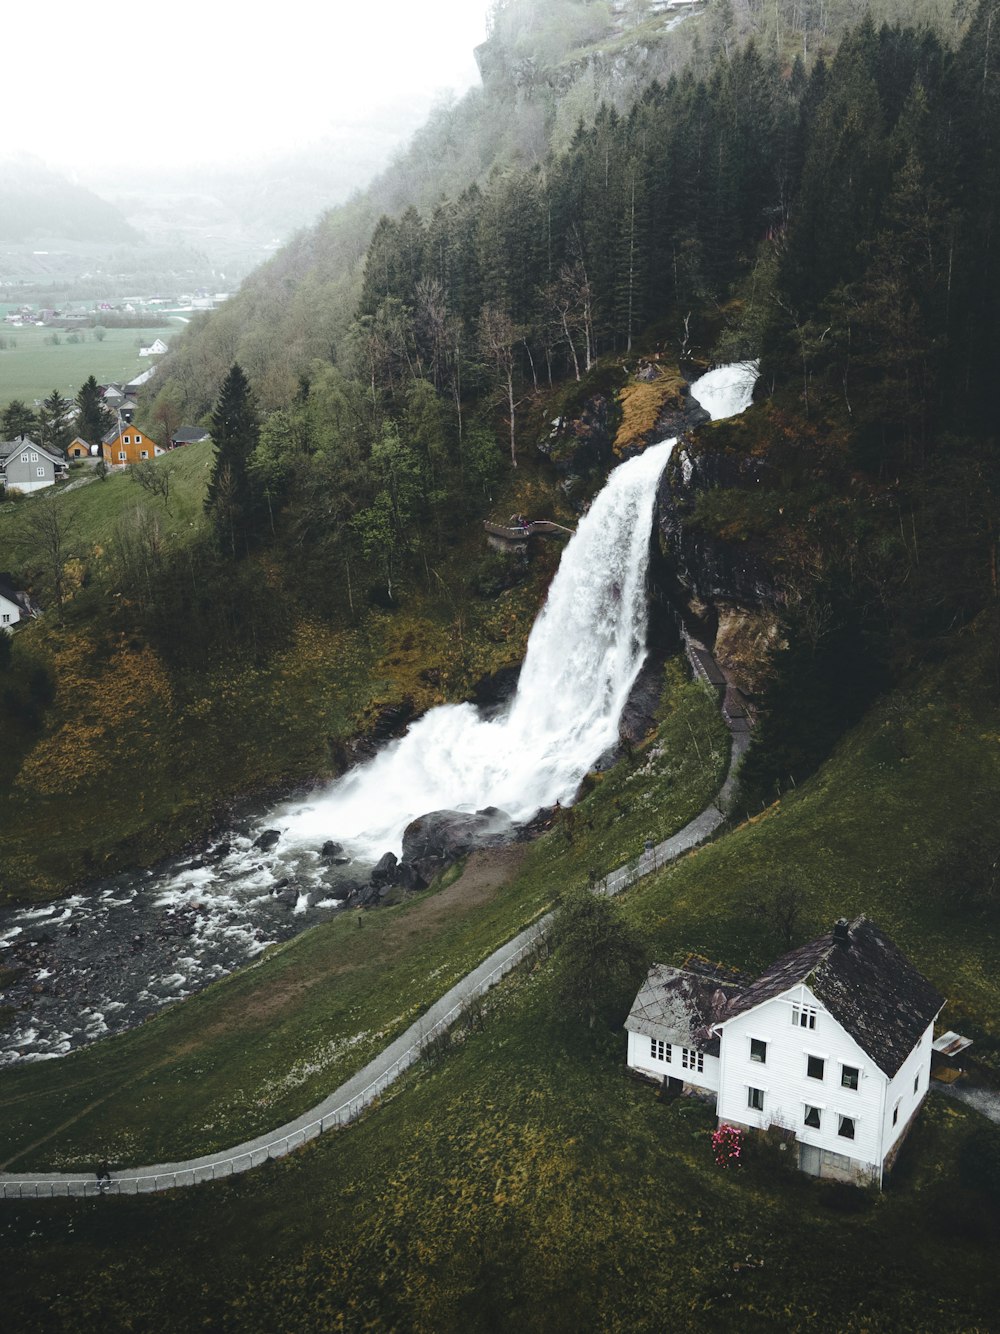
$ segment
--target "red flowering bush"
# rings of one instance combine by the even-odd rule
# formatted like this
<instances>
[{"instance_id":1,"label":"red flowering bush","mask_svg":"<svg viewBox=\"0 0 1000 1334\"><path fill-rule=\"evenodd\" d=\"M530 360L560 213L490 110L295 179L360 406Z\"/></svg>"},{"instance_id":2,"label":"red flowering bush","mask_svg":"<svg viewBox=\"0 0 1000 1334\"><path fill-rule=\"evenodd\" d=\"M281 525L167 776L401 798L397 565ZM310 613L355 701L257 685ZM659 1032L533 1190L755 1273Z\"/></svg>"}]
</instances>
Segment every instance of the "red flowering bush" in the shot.
<instances>
[{"instance_id":1,"label":"red flowering bush","mask_svg":"<svg viewBox=\"0 0 1000 1334\"><path fill-rule=\"evenodd\" d=\"M732 1164L738 1165L741 1157L743 1138L743 1132L738 1128L728 1124L721 1124L712 1135L712 1144L716 1165L725 1168Z\"/></svg>"}]
</instances>

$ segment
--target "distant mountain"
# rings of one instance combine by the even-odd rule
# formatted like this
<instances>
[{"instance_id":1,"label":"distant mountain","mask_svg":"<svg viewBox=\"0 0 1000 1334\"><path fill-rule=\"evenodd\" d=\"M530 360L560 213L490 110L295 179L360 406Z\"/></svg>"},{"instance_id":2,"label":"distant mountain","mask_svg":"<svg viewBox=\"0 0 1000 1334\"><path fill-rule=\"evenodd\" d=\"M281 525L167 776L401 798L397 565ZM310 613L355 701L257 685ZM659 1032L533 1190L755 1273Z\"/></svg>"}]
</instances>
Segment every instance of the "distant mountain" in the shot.
<instances>
[{"instance_id":1,"label":"distant mountain","mask_svg":"<svg viewBox=\"0 0 1000 1334\"><path fill-rule=\"evenodd\" d=\"M128 222L119 208L29 156L0 161L0 245L13 246L58 242L105 244L136 244L143 238Z\"/></svg>"}]
</instances>

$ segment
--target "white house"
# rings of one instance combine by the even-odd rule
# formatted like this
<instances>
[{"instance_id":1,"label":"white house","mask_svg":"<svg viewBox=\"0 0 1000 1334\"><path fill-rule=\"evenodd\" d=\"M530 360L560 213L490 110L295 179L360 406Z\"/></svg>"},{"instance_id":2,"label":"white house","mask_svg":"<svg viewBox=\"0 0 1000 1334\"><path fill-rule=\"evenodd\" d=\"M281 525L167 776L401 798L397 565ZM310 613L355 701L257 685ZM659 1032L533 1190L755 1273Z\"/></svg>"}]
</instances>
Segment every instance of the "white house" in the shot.
<instances>
[{"instance_id":1,"label":"white house","mask_svg":"<svg viewBox=\"0 0 1000 1334\"><path fill-rule=\"evenodd\" d=\"M157 356L165 354L168 350L168 346L161 338L156 338L151 345L140 347L139 356L142 357Z\"/></svg>"},{"instance_id":2,"label":"white house","mask_svg":"<svg viewBox=\"0 0 1000 1334\"><path fill-rule=\"evenodd\" d=\"M27 594L14 588L5 581L0 581L0 631L12 632L15 626L37 614L36 608Z\"/></svg>"},{"instance_id":3,"label":"white house","mask_svg":"<svg viewBox=\"0 0 1000 1334\"><path fill-rule=\"evenodd\" d=\"M754 982L740 986L699 966L679 970L653 966L627 1020L630 1067L652 1077L678 1080L684 1085L716 1094L718 1121L751 1129L781 1126L797 1140L799 1167L813 1175L861 1181L882 1181L916 1115L929 1083L934 1022L944 1000L879 928L862 916L782 957Z\"/></svg>"}]
</instances>

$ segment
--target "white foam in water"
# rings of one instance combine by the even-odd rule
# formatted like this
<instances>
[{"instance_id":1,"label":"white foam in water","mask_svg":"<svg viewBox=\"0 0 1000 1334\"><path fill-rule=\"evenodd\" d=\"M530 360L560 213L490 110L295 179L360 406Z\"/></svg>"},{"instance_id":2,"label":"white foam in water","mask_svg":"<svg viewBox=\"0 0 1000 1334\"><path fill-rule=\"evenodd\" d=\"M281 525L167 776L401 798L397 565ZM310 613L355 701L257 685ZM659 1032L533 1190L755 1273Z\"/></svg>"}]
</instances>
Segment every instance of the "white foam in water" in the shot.
<instances>
[{"instance_id":1,"label":"white foam in water","mask_svg":"<svg viewBox=\"0 0 1000 1334\"><path fill-rule=\"evenodd\" d=\"M308 804L290 805L275 813L286 841L297 844L335 838L361 859L375 860L388 849L400 853L403 828L418 815L439 809L474 810L496 805L516 820L529 819L541 806L571 802L588 767L616 740L619 716L646 654L646 575L655 491L674 441L653 446L614 471L568 545L530 638L517 693L511 707L500 717L487 721L469 704L435 708L371 762L352 771ZM692 386L692 393L715 418L736 414L748 405L756 376L756 363L742 363L712 371Z\"/></svg>"}]
</instances>

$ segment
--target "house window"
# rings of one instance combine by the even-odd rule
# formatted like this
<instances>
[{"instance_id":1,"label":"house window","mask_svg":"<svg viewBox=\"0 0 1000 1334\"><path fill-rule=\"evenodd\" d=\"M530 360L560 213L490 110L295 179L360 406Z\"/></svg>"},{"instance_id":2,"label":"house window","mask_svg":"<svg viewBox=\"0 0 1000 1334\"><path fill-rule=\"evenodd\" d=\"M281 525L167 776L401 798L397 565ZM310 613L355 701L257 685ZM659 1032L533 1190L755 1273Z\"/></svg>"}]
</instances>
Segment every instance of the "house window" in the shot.
<instances>
[{"instance_id":1,"label":"house window","mask_svg":"<svg viewBox=\"0 0 1000 1334\"><path fill-rule=\"evenodd\" d=\"M143 450L139 452L142 459L148 459L149 455L147 450Z\"/></svg>"},{"instance_id":2,"label":"house window","mask_svg":"<svg viewBox=\"0 0 1000 1334\"><path fill-rule=\"evenodd\" d=\"M892 1123L894 1127L898 1122L899 1107L899 1103L897 1102L894 1107L892 1117Z\"/></svg>"},{"instance_id":3,"label":"house window","mask_svg":"<svg viewBox=\"0 0 1000 1334\"><path fill-rule=\"evenodd\" d=\"M31 462L37 462L39 456L38 456L37 452L31 452L30 457Z\"/></svg>"},{"instance_id":4,"label":"house window","mask_svg":"<svg viewBox=\"0 0 1000 1334\"><path fill-rule=\"evenodd\" d=\"M669 1063L671 1060L671 1044L667 1043L662 1040L651 1038L651 1055L653 1059Z\"/></svg>"},{"instance_id":5,"label":"house window","mask_svg":"<svg viewBox=\"0 0 1000 1334\"><path fill-rule=\"evenodd\" d=\"M919 1071L914 1078L914 1084L913 1089L914 1093L918 1093L919 1083Z\"/></svg>"},{"instance_id":6,"label":"house window","mask_svg":"<svg viewBox=\"0 0 1000 1334\"><path fill-rule=\"evenodd\" d=\"M693 1050L682 1046L682 1067L685 1069L694 1070L698 1072L703 1072L704 1068L704 1054L700 1051Z\"/></svg>"},{"instance_id":7,"label":"house window","mask_svg":"<svg viewBox=\"0 0 1000 1334\"><path fill-rule=\"evenodd\" d=\"M10 623L11 619L10 614L4 613L2 617L2 622L5 624Z\"/></svg>"},{"instance_id":8,"label":"house window","mask_svg":"<svg viewBox=\"0 0 1000 1334\"><path fill-rule=\"evenodd\" d=\"M142 439L141 435L137 434L135 436L135 442L138 446L142 443Z\"/></svg>"},{"instance_id":9,"label":"house window","mask_svg":"<svg viewBox=\"0 0 1000 1334\"><path fill-rule=\"evenodd\" d=\"M839 1115L838 1134L842 1138L853 1140L855 1137L855 1118L842 1115Z\"/></svg>"},{"instance_id":10,"label":"house window","mask_svg":"<svg viewBox=\"0 0 1000 1334\"><path fill-rule=\"evenodd\" d=\"M752 1087L748 1087L748 1107L758 1111L763 1111L764 1105L764 1090Z\"/></svg>"},{"instance_id":11,"label":"house window","mask_svg":"<svg viewBox=\"0 0 1000 1334\"><path fill-rule=\"evenodd\" d=\"M765 1041L758 1039L750 1038L750 1060L759 1063L766 1063L766 1055L767 1045Z\"/></svg>"},{"instance_id":12,"label":"house window","mask_svg":"<svg viewBox=\"0 0 1000 1334\"><path fill-rule=\"evenodd\" d=\"M40 466L36 468L36 475L39 477L44 477L45 473L44 466Z\"/></svg>"},{"instance_id":13,"label":"house window","mask_svg":"<svg viewBox=\"0 0 1000 1334\"><path fill-rule=\"evenodd\" d=\"M815 1007L807 1005L793 1004L792 1009L792 1022L794 1026L811 1029L815 1029L817 1012Z\"/></svg>"},{"instance_id":14,"label":"house window","mask_svg":"<svg viewBox=\"0 0 1000 1334\"><path fill-rule=\"evenodd\" d=\"M858 1068L846 1065L843 1065L841 1082L843 1087L848 1089L857 1090L859 1085L859 1076L860 1072Z\"/></svg>"},{"instance_id":15,"label":"house window","mask_svg":"<svg viewBox=\"0 0 1000 1334\"><path fill-rule=\"evenodd\" d=\"M130 436L126 435L122 436L123 442L126 445L130 444Z\"/></svg>"},{"instance_id":16,"label":"house window","mask_svg":"<svg viewBox=\"0 0 1000 1334\"><path fill-rule=\"evenodd\" d=\"M21 462L27 463L29 460L29 456L27 452L21 454Z\"/></svg>"},{"instance_id":17,"label":"house window","mask_svg":"<svg viewBox=\"0 0 1000 1334\"><path fill-rule=\"evenodd\" d=\"M804 1124L809 1127L819 1130L821 1127L821 1108L810 1105L805 1106Z\"/></svg>"},{"instance_id":18,"label":"house window","mask_svg":"<svg viewBox=\"0 0 1000 1334\"><path fill-rule=\"evenodd\" d=\"M808 1055L807 1058L807 1076L814 1079L823 1080L825 1067L825 1059L817 1056Z\"/></svg>"},{"instance_id":19,"label":"house window","mask_svg":"<svg viewBox=\"0 0 1000 1334\"><path fill-rule=\"evenodd\" d=\"M119 460L124 461L127 457L126 451L120 451L118 455Z\"/></svg>"}]
</instances>

